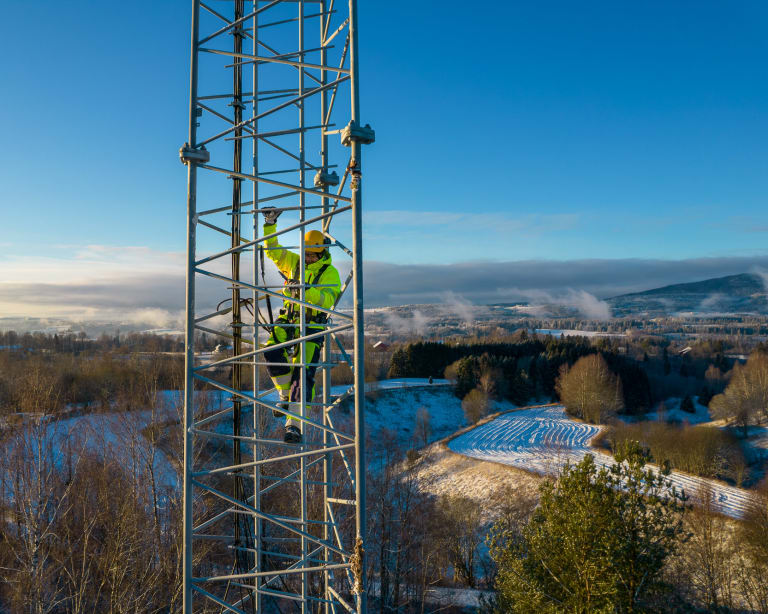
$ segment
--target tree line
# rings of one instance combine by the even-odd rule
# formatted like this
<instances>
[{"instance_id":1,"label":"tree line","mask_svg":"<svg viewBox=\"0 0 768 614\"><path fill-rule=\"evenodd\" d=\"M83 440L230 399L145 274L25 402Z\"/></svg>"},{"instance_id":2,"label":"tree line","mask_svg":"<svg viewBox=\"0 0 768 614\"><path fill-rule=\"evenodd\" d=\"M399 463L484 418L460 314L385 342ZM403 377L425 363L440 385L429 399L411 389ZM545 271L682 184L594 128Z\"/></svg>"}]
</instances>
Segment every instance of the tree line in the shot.
<instances>
[{"instance_id":1,"label":"tree line","mask_svg":"<svg viewBox=\"0 0 768 614\"><path fill-rule=\"evenodd\" d=\"M55 414L67 409L81 408L85 411L118 409L129 410L147 406L149 400L137 383L150 371L156 375L160 387L164 389L179 389L183 384L183 361L181 357L155 354L140 355L136 354L126 357L117 356L111 353L75 354L37 354L0 352L0 414L11 415L19 412Z\"/></svg>"},{"instance_id":2,"label":"tree line","mask_svg":"<svg viewBox=\"0 0 768 614\"><path fill-rule=\"evenodd\" d=\"M183 352L184 346L183 337L179 335L161 335L135 332L110 335L104 333L95 338L89 338L84 331L55 333L5 331L0 333L0 348L19 351L47 350L52 352L77 354L91 351L156 352ZM211 343L210 336L202 334L199 340L208 350Z\"/></svg>"},{"instance_id":3,"label":"tree line","mask_svg":"<svg viewBox=\"0 0 768 614\"><path fill-rule=\"evenodd\" d=\"M552 337L530 339L525 335L519 335L516 342L496 343L445 344L430 342L411 343L393 353L388 377L439 377L444 375L455 382L455 394L462 399L473 390L478 389L488 399L508 400L521 406L535 399L553 400L557 398L557 382L563 368L572 365L584 356L597 354L600 350L583 337L556 338ZM619 377L621 384L621 410L629 415L647 412L653 400L649 380L642 364L615 351L603 351L602 355L611 371Z\"/></svg>"}]
</instances>

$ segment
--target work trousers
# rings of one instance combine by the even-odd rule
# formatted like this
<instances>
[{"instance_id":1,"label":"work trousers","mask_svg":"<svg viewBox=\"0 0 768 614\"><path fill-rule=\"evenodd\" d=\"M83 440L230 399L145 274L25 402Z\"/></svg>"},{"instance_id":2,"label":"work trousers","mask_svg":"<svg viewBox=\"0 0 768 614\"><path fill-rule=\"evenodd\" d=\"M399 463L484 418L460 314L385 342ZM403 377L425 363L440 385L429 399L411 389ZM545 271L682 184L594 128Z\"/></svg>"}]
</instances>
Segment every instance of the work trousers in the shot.
<instances>
[{"instance_id":1,"label":"work trousers","mask_svg":"<svg viewBox=\"0 0 768 614\"><path fill-rule=\"evenodd\" d=\"M301 362L301 356L300 343L292 346L264 351L264 357L268 363L283 363L269 365L267 369L270 376L279 392L281 400L293 403L300 403L301 395L301 368L295 365ZM275 325L266 346L284 343L299 336L300 332L298 326L279 327L280 324L298 324L298 322L292 322L282 315L276 320ZM319 361L325 337L318 337L313 340L306 342L306 363L315 363ZM314 397L315 374L317 370L316 366L306 367L306 381L305 398L307 402L311 402ZM325 329L307 325L307 334L321 332Z\"/></svg>"}]
</instances>

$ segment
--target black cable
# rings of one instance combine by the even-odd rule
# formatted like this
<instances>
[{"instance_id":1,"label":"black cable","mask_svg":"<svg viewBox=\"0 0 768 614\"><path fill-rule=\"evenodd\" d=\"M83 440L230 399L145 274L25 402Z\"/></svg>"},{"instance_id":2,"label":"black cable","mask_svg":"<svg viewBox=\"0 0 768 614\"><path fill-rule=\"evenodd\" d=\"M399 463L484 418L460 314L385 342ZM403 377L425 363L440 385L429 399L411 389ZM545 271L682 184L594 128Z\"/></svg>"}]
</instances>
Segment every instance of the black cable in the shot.
<instances>
[{"instance_id":1,"label":"black cable","mask_svg":"<svg viewBox=\"0 0 768 614\"><path fill-rule=\"evenodd\" d=\"M265 268L264 247L259 248L261 268L262 280L266 287ZM266 294L267 307L269 318L269 323L274 325L274 320L270 296Z\"/></svg>"}]
</instances>

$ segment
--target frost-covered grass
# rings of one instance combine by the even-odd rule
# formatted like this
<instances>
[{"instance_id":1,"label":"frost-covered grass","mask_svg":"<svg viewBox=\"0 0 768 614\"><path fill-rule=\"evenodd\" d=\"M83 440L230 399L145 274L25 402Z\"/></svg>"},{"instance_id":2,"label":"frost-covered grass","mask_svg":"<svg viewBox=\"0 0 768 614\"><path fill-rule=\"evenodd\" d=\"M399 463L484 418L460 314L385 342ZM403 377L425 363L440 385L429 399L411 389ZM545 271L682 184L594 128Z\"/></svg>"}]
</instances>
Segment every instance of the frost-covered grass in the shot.
<instances>
[{"instance_id":1,"label":"frost-covered grass","mask_svg":"<svg viewBox=\"0 0 768 614\"><path fill-rule=\"evenodd\" d=\"M504 464L541 474L556 475L566 462L577 463L588 453L593 455L598 465L609 466L614 462L612 456L590 447L591 439L599 432L600 427L575 421L567 416L562 406L549 406L521 410L505 414L455 438L448 445L452 451L471 457ZM669 477L675 486L692 496L707 489L711 489L720 512L733 517L741 517L748 504L749 493L745 490L730 486L718 481L690 475L675 471Z\"/></svg>"}]
</instances>

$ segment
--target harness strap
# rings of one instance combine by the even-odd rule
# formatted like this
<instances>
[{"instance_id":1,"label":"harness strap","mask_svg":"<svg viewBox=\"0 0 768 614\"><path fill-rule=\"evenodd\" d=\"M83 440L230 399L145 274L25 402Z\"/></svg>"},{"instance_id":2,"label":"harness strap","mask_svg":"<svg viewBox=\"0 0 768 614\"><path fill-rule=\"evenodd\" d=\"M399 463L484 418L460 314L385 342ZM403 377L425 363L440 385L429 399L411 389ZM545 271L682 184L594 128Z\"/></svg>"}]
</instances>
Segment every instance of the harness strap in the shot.
<instances>
[{"instance_id":1,"label":"harness strap","mask_svg":"<svg viewBox=\"0 0 768 614\"><path fill-rule=\"evenodd\" d=\"M330 265L330 263L325 263L319 270L317 274L313 277L313 283L315 283L319 280Z\"/></svg>"},{"instance_id":2,"label":"harness strap","mask_svg":"<svg viewBox=\"0 0 768 614\"><path fill-rule=\"evenodd\" d=\"M259 251L260 253L260 260L262 280L263 283L266 287L265 268L265 264L264 249L262 246ZM274 320L271 302L269 294L265 294L266 298L267 308L269 319L269 324L272 325L274 324ZM256 309L259 309L257 304Z\"/></svg>"},{"instance_id":3,"label":"harness strap","mask_svg":"<svg viewBox=\"0 0 768 614\"><path fill-rule=\"evenodd\" d=\"M321 279L323 275L330 265L327 261L317 272L312 278L312 283L315 283ZM321 322L328 318L324 312L320 312L313 317ZM287 312L289 318L293 317L294 308L294 304L290 302ZM298 263L293 274L293 279L298 279L300 265ZM310 314L310 321L312 320L312 316Z\"/></svg>"}]
</instances>

